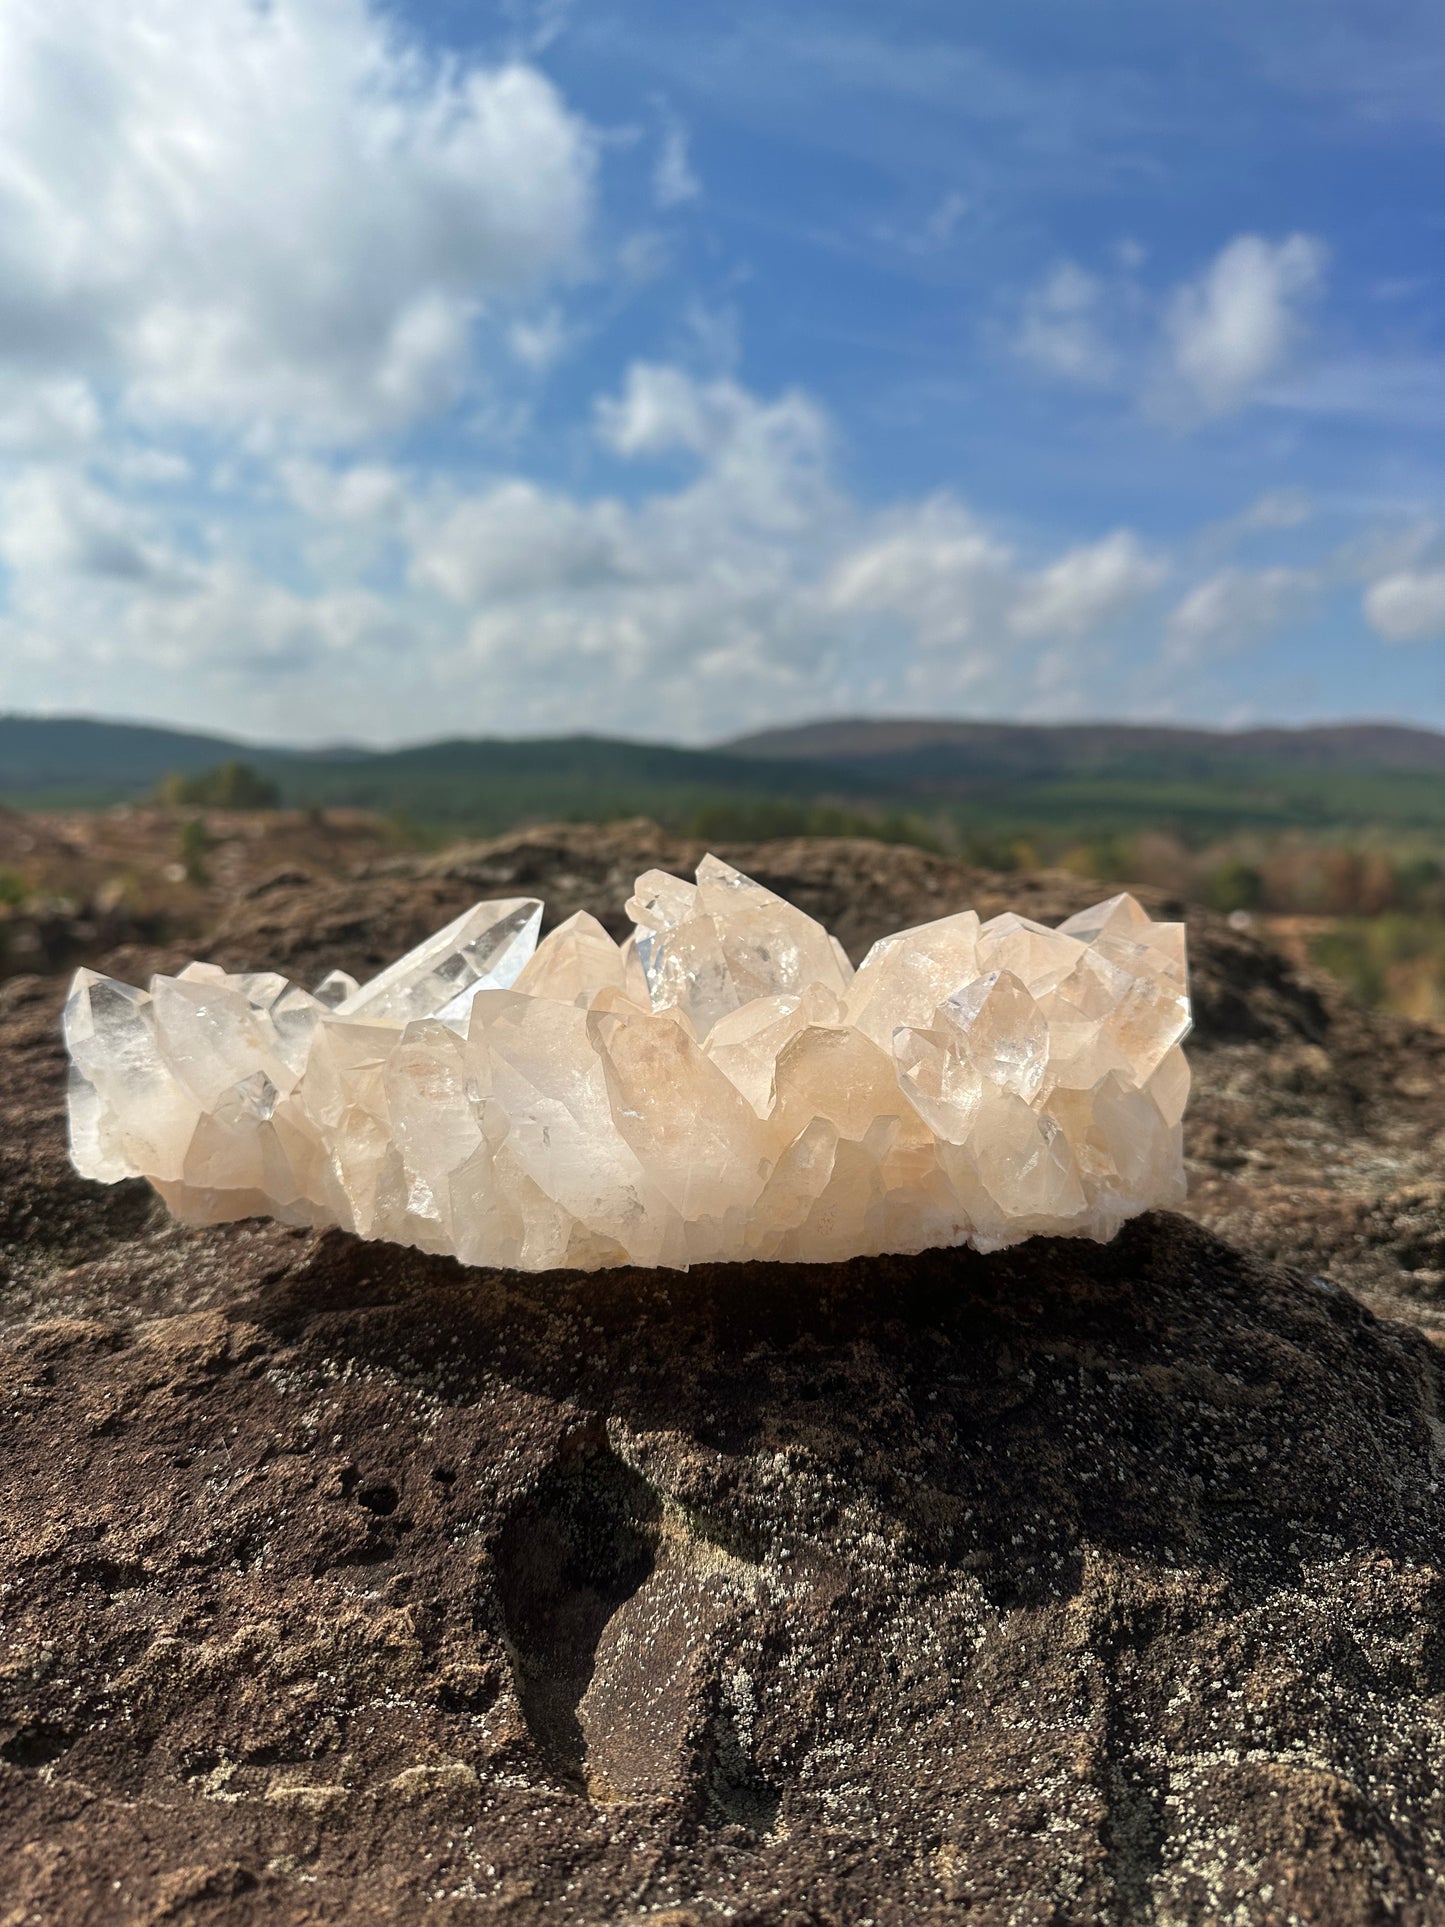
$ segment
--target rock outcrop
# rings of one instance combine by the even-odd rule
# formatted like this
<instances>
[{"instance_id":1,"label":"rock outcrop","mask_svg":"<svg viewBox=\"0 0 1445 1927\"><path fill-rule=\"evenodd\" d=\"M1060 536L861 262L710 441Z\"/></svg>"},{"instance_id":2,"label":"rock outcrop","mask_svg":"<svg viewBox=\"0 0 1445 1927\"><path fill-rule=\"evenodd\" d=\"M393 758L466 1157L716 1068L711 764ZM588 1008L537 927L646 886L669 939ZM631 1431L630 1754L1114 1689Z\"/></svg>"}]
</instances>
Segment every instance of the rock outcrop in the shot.
<instances>
[{"instance_id":1,"label":"rock outcrop","mask_svg":"<svg viewBox=\"0 0 1445 1927\"><path fill-rule=\"evenodd\" d=\"M1364 1016L1216 919L1195 918L1194 1203L1208 1224L1150 1215L1103 1248L1067 1240L816 1268L757 1266L524 1277L256 1222L192 1232L169 1222L141 1186L87 1187L65 1162L57 982L25 978L0 988L0 1378L5 1424L0 1701L0 1921L72 1921L833 1922L1433 1921L1445 1917L1445 1387L1432 1332L1444 1245L1436 1168L1445 1038ZM218 962L364 972L483 891L544 893L554 917L616 900L609 873L686 858L653 832L537 834L347 883L281 882L236 904L212 947ZM980 879L914 853L802 844L728 854L839 927L847 944L967 901L1057 917L1087 899L1069 880Z\"/></svg>"}]
</instances>

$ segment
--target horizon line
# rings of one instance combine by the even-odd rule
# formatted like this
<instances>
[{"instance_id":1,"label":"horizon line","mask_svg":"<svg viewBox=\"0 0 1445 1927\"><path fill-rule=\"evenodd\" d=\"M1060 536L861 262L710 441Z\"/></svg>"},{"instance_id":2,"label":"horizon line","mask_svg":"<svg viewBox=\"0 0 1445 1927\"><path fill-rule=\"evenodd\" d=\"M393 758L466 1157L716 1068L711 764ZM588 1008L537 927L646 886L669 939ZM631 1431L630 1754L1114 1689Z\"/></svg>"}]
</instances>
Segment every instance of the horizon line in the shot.
<instances>
[{"instance_id":1,"label":"horizon line","mask_svg":"<svg viewBox=\"0 0 1445 1927\"><path fill-rule=\"evenodd\" d=\"M1052 719L986 715L837 714L767 724L726 738L691 741L662 737L643 737L580 729L523 734L454 732L382 744L349 739L301 743L228 734L211 727L130 716L98 715L75 711L33 711L0 709L0 723L80 724L202 738L226 747L262 753L321 757L386 756L453 743L612 742L637 747L720 753L770 737L822 729L893 727L932 730L961 727L1055 732L1108 729L1234 739L1273 733L1301 736L1346 730L1389 730L1415 736L1445 737L1445 728L1383 716L1344 716L1309 722L1259 720L1237 725L1103 715Z\"/></svg>"}]
</instances>

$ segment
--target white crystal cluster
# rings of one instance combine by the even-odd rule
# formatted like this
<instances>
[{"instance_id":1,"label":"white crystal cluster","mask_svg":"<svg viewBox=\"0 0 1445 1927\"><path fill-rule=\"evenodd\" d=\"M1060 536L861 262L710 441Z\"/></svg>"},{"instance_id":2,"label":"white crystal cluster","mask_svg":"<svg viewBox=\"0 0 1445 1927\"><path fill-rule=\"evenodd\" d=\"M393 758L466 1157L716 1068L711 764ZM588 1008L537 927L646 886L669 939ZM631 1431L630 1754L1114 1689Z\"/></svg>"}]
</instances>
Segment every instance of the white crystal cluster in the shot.
<instances>
[{"instance_id":1,"label":"white crystal cluster","mask_svg":"<svg viewBox=\"0 0 1445 1927\"><path fill-rule=\"evenodd\" d=\"M636 929L622 946L584 912L537 942L542 906L530 898L481 903L364 986L335 971L310 994L275 974L230 974L201 962L141 990L82 969L66 1006L72 1157L82 1174L105 1182L142 1174L184 1220L208 1223L257 1214L408 1243L470 1263L535 1269L763 1258L814 1261L967 1242L989 1250L1041 1232L1109 1238L1129 1215L1183 1198L1181 1122L1190 1077L1180 1046L1190 1025L1183 926L1153 922L1125 895L1048 928L1010 913L983 924L968 910L880 940L857 970L817 921L711 856L691 883L654 870L641 877L628 907Z\"/></svg>"}]
</instances>

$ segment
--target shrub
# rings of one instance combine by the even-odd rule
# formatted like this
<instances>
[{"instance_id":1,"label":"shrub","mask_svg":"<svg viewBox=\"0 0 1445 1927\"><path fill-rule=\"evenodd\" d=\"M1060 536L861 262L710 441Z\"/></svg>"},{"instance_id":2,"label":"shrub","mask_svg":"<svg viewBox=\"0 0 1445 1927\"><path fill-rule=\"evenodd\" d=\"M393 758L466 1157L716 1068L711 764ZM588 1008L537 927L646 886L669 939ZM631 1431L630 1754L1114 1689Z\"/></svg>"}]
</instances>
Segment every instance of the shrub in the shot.
<instances>
[{"instance_id":1,"label":"shrub","mask_svg":"<svg viewBox=\"0 0 1445 1927\"><path fill-rule=\"evenodd\" d=\"M1255 910L1263 904L1265 895L1264 878L1255 866L1235 857L1221 863L1208 875L1207 888L1210 906L1225 914L1240 910Z\"/></svg>"},{"instance_id":2,"label":"shrub","mask_svg":"<svg viewBox=\"0 0 1445 1927\"><path fill-rule=\"evenodd\" d=\"M179 840L179 857L185 871L187 880L201 885L208 880L205 860L213 844L202 818L190 818L182 825Z\"/></svg>"},{"instance_id":3,"label":"shrub","mask_svg":"<svg viewBox=\"0 0 1445 1927\"><path fill-rule=\"evenodd\" d=\"M158 788L157 799L169 807L204 807L234 810L251 810L276 808L280 801L279 787L274 781L261 775L249 764L232 760L208 771L190 775L172 774L164 778Z\"/></svg>"}]
</instances>

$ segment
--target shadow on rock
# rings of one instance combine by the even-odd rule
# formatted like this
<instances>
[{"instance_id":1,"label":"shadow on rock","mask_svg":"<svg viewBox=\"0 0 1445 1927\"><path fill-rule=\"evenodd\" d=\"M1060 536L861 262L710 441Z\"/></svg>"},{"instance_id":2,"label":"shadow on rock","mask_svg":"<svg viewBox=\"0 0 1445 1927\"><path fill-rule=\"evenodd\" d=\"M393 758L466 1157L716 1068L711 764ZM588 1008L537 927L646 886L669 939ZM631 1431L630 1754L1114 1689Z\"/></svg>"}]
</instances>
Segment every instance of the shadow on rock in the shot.
<instances>
[{"instance_id":1,"label":"shadow on rock","mask_svg":"<svg viewBox=\"0 0 1445 1927\"><path fill-rule=\"evenodd\" d=\"M681 1500L717 1517L718 1533L765 1543L775 1528L740 1472L763 1451L807 1466L820 1485L815 1529L827 1540L829 1508L865 1496L886 1521L896 1553L939 1569L968 1568L1000 1609L1062 1599L1076 1591L1086 1548L1210 1570L1243 1597L1260 1598L1318 1556L1349 1547L1420 1559L1435 1547L1436 1509L1422 1504L1437 1447L1438 1364L1425 1340L1376 1318L1336 1286L1258 1265L1180 1217L1154 1214L1127 1227L1111 1245L1042 1239L991 1257L963 1251L863 1260L839 1266L714 1266L679 1275L622 1271L538 1278L481 1272L332 1235L259 1308L260 1321L308 1346L334 1347L465 1402L508 1388L621 1427L629 1438L687 1441Z\"/></svg>"},{"instance_id":2,"label":"shadow on rock","mask_svg":"<svg viewBox=\"0 0 1445 1927\"><path fill-rule=\"evenodd\" d=\"M160 1909L174 1880L221 1882L235 1918L299 1918L318 1898L347 1919L410 1919L437 1891L459 1896L455 1920L612 1918L693 1903L746 1920L1059 1922L1392 1918L1424 1925L1445 1872L1445 1611L1440 1366L1419 1333L1381 1321L1341 1290L1250 1260L1180 1217L1141 1218L1110 1245L1038 1241L992 1257L942 1252L837 1265L534 1277L470 1271L397 1248L243 1228L176 1246L226 1307L136 1321L59 1320L13 1335L0 1356L11 1534L0 1554L12 1662L0 1687L0 1844L27 1868L24 1905L40 1918L101 1917L117 1871ZM64 1863L20 1852L34 1838L66 1842Z\"/></svg>"}]
</instances>

